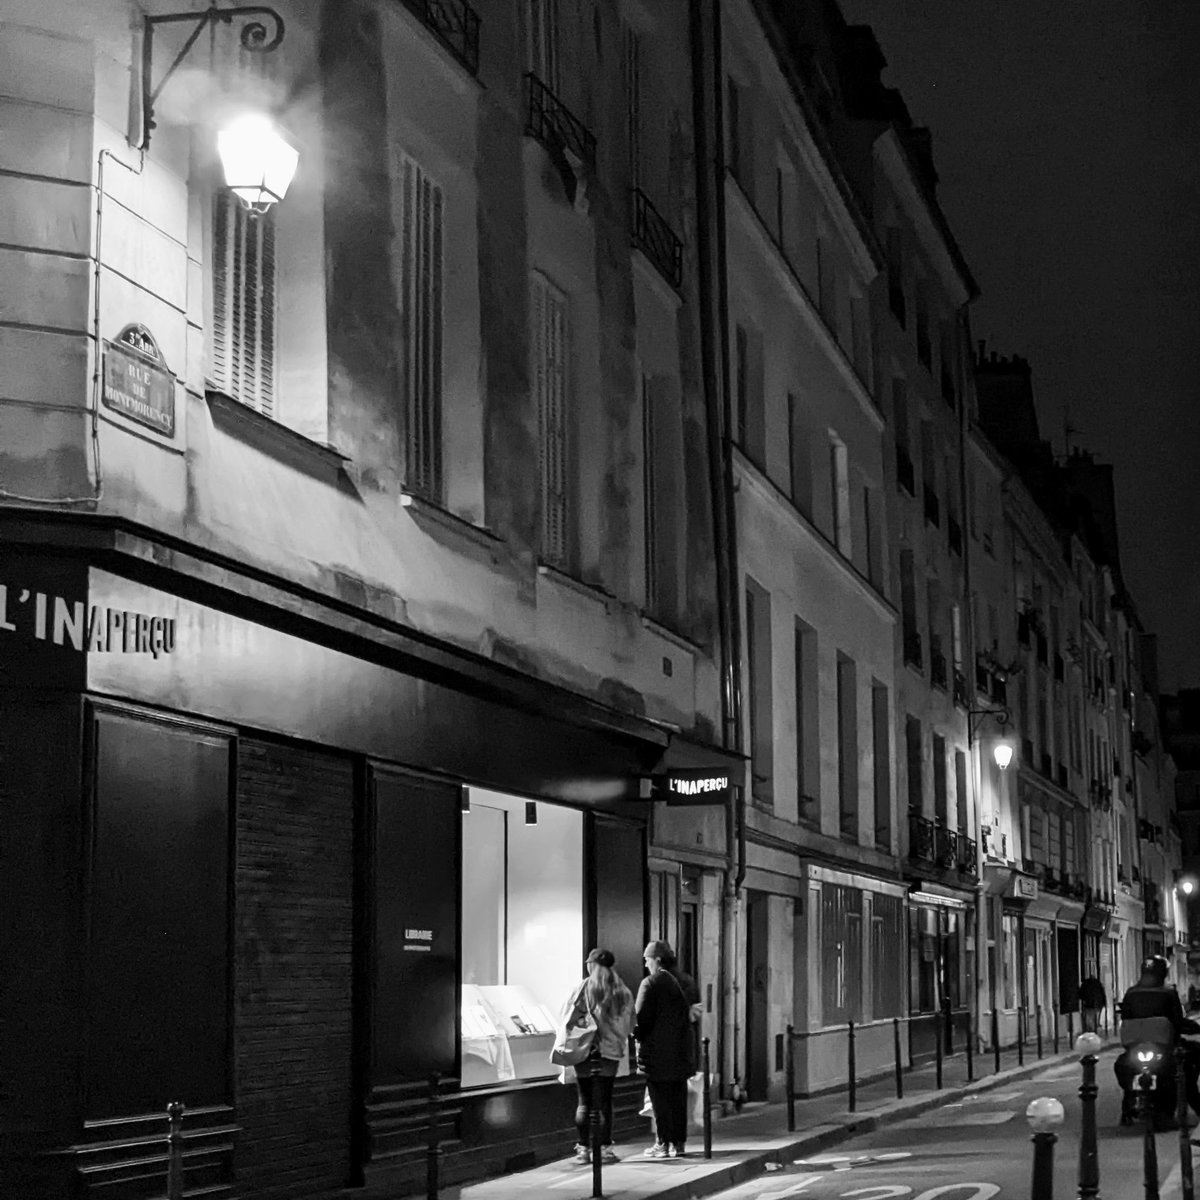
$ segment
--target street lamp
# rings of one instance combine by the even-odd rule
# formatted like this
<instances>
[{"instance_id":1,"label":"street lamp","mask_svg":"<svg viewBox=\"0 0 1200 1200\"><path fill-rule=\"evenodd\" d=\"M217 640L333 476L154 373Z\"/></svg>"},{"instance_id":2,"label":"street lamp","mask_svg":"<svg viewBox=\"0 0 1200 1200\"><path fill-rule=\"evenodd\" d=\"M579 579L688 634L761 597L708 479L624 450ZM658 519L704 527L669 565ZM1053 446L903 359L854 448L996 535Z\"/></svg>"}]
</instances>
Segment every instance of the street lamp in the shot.
<instances>
[{"instance_id":1,"label":"street lamp","mask_svg":"<svg viewBox=\"0 0 1200 1200\"><path fill-rule=\"evenodd\" d=\"M1176 872L1175 877L1175 889L1187 898L1196 893L1197 888L1197 880L1193 875Z\"/></svg>"},{"instance_id":2,"label":"street lamp","mask_svg":"<svg viewBox=\"0 0 1200 1200\"><path fill-rule=\"evenodd\" d=\"M220 9L214 1L206 10L143 17L141 127L138 148L145 152L156 124L154 117L155 104L164 87L206 28L218 23L231 24L235 18L245 22L239 37L243 49L262 54L276 49L284 37L284 21L271 7L254 5ZM226 183L244 205L260 213L285 195L298 163L298 152L264 114L242 113L218 132L217 143ZM154 31L159 24L192 23L187 39L156 86L153 80Z\"/></svg>"},{"instance_id":3,"label":"street lamp","mask_svg":"<svg viewBox=\"0 0 1200 1200\"><path fill-rule=\"evenodd\" d=\"M1013 743L1005 736L1005 729L1011 718L1008 708L968 709L969 732L974 736L975 728L973 722L994 715L1000 734L1000 738L993 747L993 758L998 768L1003 771L1008 768L1013 758L1014 752Z\"/></svg>"}]
</instances>

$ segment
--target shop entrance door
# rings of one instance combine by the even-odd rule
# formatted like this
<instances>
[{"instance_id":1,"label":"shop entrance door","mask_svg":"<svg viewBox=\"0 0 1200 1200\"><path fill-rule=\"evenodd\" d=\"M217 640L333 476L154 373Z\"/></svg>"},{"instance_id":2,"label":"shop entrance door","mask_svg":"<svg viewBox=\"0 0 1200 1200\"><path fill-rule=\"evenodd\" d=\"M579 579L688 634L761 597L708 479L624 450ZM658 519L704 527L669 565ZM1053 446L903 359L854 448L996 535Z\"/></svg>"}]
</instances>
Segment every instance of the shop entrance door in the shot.
<instances>
[{"instance_id":1,"label":"shop entrance door","mask_svg":"<svg viewBox=\"0 0 1200 1200\"><path fill-rule=\"evenodd\" d=\"M769 903L765 892L747 891L746 978L747 982L745 1087L750 1101L767 1099L769 1022L768 995L769 973L768 969Z\"/></svg>"}]
</instances>

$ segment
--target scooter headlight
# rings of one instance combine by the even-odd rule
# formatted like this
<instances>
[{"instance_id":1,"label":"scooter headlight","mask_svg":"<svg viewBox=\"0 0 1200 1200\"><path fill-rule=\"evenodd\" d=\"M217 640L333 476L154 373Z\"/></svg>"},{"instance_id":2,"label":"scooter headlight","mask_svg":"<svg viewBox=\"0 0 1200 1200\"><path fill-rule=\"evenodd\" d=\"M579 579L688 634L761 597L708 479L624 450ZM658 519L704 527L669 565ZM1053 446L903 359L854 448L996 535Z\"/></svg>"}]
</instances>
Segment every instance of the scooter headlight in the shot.
<instances>
[{"instance_id":1,"label":"scooter headlight","mask_svg":"<svg viewBox=\"0 0 1200 1200\"><path fill-rule=\"evenodd\" d=\"M1142 1045L1135 1048L1134 1052L1134 1056L1137 1062L1145 1068L1161 1057L1161 1053L1151 1045Z\"/></svg>"}]
</instances>

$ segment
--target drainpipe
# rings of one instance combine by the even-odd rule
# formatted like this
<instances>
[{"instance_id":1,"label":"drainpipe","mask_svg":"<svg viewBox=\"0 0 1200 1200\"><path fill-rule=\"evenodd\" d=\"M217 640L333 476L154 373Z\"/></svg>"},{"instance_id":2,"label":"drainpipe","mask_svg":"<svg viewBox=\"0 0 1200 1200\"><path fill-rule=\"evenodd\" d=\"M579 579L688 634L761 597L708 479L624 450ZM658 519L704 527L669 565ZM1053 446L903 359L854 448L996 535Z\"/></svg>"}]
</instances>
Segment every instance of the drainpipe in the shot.
<instances>
[{"instance_id":1,"label":"drainpipe","mask_svg":"<svg viewBox=\"0 0 1200 1200\"><path fill-rule=\"evenodd\" d=\"M721 645L721 694L722 738L725 748L741 753L741 645L737 598L737 548L729 419L728 283L726 274L725 175L722 92L721 17L719 0L712 2L711 109L706 102L709 77L704 28L705 6L703 0L688 0L695 151L702 366L707 420L708 454L717 583L718 634ZM726 1048L719 1060L724 1064L732 1058L732 1069L723 1072L725 1082L738 1077L738 1039L740 1032L736 1003L743 966L738 951L740 892L745 875L744 788L737 787L727 812L726 831L727 858L722 903L722 942L719 1022ZM718 307L714 323L713 297Z\"/></svg>"}]
</instances>

